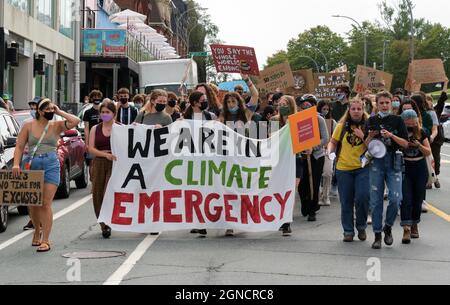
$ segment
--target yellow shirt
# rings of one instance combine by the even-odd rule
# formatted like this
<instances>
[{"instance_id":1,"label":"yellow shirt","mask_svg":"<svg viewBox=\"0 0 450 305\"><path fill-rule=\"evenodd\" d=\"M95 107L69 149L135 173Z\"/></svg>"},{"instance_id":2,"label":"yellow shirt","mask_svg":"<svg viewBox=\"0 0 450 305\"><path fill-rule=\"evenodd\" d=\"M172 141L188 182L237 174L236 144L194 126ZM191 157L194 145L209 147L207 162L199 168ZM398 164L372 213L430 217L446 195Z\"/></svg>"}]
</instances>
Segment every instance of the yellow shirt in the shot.
<instances>
[{"instance_id":1,"label":"yellow shirt","mask_svg":"<svg viewBox=\"0 0 450 305\"><path fill-rule=\"evenodd\" d=\"M357 137L354 133L345 131L345 134L342 141L342 146L340 152L337 166L337 170L344 171L349 171L356 170L361 168L361 162L360 157L365 153L367 149L365 144L363 140ZM341 134L345 125L339 123L333 134L333 139L337 142L339 142L341 138Z\"/></svg>"}]
</instances>

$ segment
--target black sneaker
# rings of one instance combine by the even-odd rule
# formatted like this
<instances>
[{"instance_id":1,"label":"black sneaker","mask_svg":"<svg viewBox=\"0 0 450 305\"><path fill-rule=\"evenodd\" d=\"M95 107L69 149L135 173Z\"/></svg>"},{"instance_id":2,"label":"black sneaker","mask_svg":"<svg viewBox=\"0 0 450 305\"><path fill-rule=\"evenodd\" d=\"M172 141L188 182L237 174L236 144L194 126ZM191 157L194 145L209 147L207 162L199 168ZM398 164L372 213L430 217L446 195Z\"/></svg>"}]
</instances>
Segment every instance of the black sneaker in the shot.
<instances>
[{"instance_id":1,"label":"black sneaker","mask_svg":"<svg viewBox=\"0 0 450 305\"><path fill-rule=\"evenodd\" d=\"M106 226L102 229L102 235L104 239L109 239L111 237L111 233L112 231L110 227Z\"/></svg>"},{"instance_id":2,"label":"black sneaker","mask_svg":"<svg viewBox=\"0 0 450 305\"><path fill-rule=\"evenodd\" d=\"M23 226L23 231L27 231L35 229L34 228L34 226L31 219L26 226L25 224L24 228Z\"/></svg>"},{"instance_id":3,"label":"black sneaker","mask_svg":"<svg viewBox=\"0 0 450 305\"><path fill-rule=\"evenodd\" d=\"M192 234L199 234L199 230L198 229L194 229L189 232Z\"/></svg>"},{"instance_id":4,"label":"black sneaker","mask_svg":"<svg viewBox=\"0 0 450 305\"><path fill-rule=\"evenodd\" d=\"M207 233L207 230L205 229L201 230L198 230L198 234L200 234L200 237L206 237Z\"/></svg>"},{"instance_id":5,"label":"black sneaker","mask_svg":"<svg viewBox=\"0 0 450 305\"><path fill-rule=\"evenodd\" d=\"M317 214L313 213L309 215L307 220L309 221L307 222L315 222L317 221L316 216L316 215Z\"/></svg>"},{"instance_id":6,"label":"black sneaker","mask_svg":"<svg viewBox=\"0 0 450 305\"><path fill-rule=\"evenodd\" d=\"M283 231L283 236L290 236L292 234L292 230L290 224L286 224L282 226L284 227L283 228L282 233Z\"/></svg>"},{"instance_id":7,"label":"black sneaker","mask_svg":"<svg viewBox=\"0 0 450 305\"><path fill-rule=\"evenodd\" d=\"M392 246L394 242L393 236L392 233L392 227L386 225L383 230L385 235L384 240L385 244L388 246Z\"/></svg>"},{"instance_id":8,"label":"black sneaker","mask_svg":"<svg viewBox=\"0 0 450 305\"><path fill-rule=\"evenodd\" d=\"M380 233L376 233L375 236L375 241L372 246L372 249L378 250L382 248L382 234Z\"/></svg>"}]
</instances>

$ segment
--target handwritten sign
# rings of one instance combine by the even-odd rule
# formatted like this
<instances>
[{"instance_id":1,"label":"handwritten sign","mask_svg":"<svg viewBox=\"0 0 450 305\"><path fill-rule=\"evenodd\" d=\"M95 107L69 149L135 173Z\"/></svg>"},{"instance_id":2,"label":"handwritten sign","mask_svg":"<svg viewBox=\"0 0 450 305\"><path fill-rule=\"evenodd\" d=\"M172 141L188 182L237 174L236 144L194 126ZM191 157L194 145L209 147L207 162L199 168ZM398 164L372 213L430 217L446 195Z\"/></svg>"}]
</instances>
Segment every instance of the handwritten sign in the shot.
<instances>
[{"instance_id":1,"label":"handwritten sign","mask_svg":"<svg viewBox=\"0 0 450 305\"><path fill-rule=\"evenodd\" d=\"M279 88L284 89L291 87L295 85L294 78L290 66L288 62L284 62L284 63L273 66L265 69L261 71L260 76L257 83L257 87L264 90L269 91L274 91Z\"/></svg>"},{"instance_id":2,"label":"handwritten sign","mask_svg":"<svg viewBox=\"0 0 450 305\"><path fill-rule=\"evenodd\" d=\"M313 106L312 108L299 112L293 115L288 118L291 134L293 149L294 154L296 154L320 145L321 140L320 135L320 131L319 126L317 108Z\"/></svg>"},{"instance_id":3,"label":"handwritten sign","mask_svg":"<svg viewBox=\"0 0 450 305\"><path fill-rule=\"evenodd\" d=\"M236 73L241 73L251 75L259 76L259 69L255 51L254 48L238 46L220 45L211 45L212 56L214 61L217 72Z\"/></svg>"},{"instance_id":4,"label":"handwritten sign","mask_svg":"<svg viewBox=\"0 0 450 305\"><path fill-rule=\"evenodd\" d=\"M314 73L315 93L316 97L320 99L331 99L336 98L336 87L340 84L349 82L350 76L348 72L341 73Z\"/></svg>"},{"instance_id":5,"label":"handwritten sign","mask_svg":"<svg viewBox=\"0 0 450 305\"><path fill-rule=\"evenodd\" d=\"M15 178L12 173L12 171L1 170L0 173L0 205L27 206L32 206L30 207L42 206L43 202L44 174L44 171L23 171L19 177Z\"/></svg>"},{"instance_id":6,"label":"handwritten sign","mask_svg":"<svg viewBox=\"0 0 450 305\"><path fill-rule=\"evenodd\" d=\"M291 74L293 74L294 82L294 86L291 87L286 90L286 93L290 95L296 96L311 93L315 92L314 91L314 78L312 69L304 69L306 70L301 70L295 71Z\"/></svg>"},{"instance_id":7,"label":"handwritten sign","mask_svg":"<svg viewBox=\"0 0 450 305\"><path fill-rule=\"evenodd\" d=\"M426 84L439 83L448 83L448 79L446 75L444 65L442 59L424 59L420 60L414 60L409 66L408 75L405 87L408 91L419 91L422 84Z\"/></svg>"},{"instance_id":8,"label":"handwritten sign","mask_svg":"<svg viewBox=\"0 0 450 305\"><path fill-rule=\"evenodd\" d=\"M362 93L368 90L373 91L378 91L385 90L390 91L392 85L393 75L385 72L364 66L358 65L356 75L354 87L354 91L358 93Z\"/></svg>"}]
</instances>

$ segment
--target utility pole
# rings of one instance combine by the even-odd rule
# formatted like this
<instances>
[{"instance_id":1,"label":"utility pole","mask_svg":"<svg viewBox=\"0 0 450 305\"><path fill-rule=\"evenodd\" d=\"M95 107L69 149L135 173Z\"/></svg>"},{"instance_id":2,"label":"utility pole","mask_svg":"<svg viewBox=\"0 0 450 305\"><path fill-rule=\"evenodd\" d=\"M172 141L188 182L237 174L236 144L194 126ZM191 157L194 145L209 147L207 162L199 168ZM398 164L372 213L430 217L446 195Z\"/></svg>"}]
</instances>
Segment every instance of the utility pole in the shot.
<instances>
[{"instance_id":1,"label":"utility pole","mask_svg":"<svg viewBox=\"0 0 450 305\"><path fill-rule=\"evenodd\" d=\"M415 47L414 38L415 34L414 21L413 8L414 8L411 0L407 0L407 4L409 9L410 17L410 61L411 63L414 59L415 55Z\"/></svg>"},{"instance_id":2,"label":"utility pole","mask_svg":"<svg viewBox=\"0 0 450 305\"><path fill-rule=\"evenodd\" d=\"M384 40L383 46L383 50L382 61L383 62L382 66L382 70L385 71L386 54L387 50L387 44L391 41L387 40Z\"/></svg>"},{"instance_id":3,"label":"utility pole","mask_svg":"<svg viewBox=\"0 0 450 305\"><path fill-rule=\"evenodd\" d=\"M80 103L80 66L81 44L81 0L75 0L73 9L74 19L73 26L74 24L74 42L75 46L74 65L74 103Z\"/></svg>"}]
</instances>

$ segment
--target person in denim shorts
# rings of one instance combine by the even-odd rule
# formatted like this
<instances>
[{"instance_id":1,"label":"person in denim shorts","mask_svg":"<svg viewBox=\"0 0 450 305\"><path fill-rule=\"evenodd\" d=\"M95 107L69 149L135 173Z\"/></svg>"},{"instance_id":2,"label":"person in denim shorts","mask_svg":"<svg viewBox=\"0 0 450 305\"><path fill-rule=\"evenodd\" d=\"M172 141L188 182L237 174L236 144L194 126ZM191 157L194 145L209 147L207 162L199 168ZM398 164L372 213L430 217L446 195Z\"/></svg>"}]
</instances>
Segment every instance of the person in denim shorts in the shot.
<instances>
[{"instance_id":1,"label":"person in denim shorts","mask_svg":"<svg viewBox=\"0 0 450 305\"><path fill-rule=\"evenodd\" d=\"M29 207L30 214L35 230L33 238L32 246L38 247L38 252L48 252L51 248L49 240L53 222L52 202L60 182L60 164L56 152L59 139L61 133L77 126L80 122L79 118L62 111L48 99L41 99L37 105L36 118L25 123L20 132L18 138L14 156L14 160L13 175L18 176L21 171L20 165L26 145L30 148L28 156L24 158L23 163L24 168L28 170L40 170L44 171L43 207ZM67 119L63 121L53 121L55 114Z\"/></svg>"}]
</instances>

